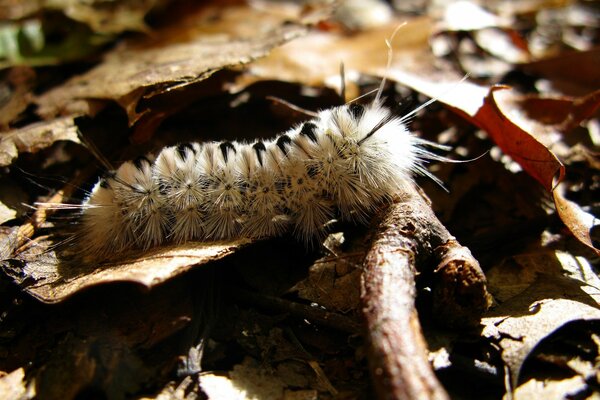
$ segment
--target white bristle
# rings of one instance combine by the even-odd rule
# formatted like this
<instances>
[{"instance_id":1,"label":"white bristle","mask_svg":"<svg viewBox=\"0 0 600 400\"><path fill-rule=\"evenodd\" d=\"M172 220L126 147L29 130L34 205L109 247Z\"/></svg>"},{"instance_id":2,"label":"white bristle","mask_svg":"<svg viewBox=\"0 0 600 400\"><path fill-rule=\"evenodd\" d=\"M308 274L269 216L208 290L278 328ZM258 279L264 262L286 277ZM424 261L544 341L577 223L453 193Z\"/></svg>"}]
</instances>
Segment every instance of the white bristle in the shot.
<instances>
[{"instance_id":1,"label":"white bristle","mask_svg":"<svg viewBox=\"0 0 600 400\"><path fill-rule=\"evenodd\" d=\"M428 143L412 135L399 119L377 101L367 106L351 104L320 111L316 117L270 140L249 143L229 142L190 143L165 148L154 158L142 158L134 162L126 162L113 173L99 182L82 205L80 242L84 255L106 257L129 248L149 248L163 243L274 236L290 231L307 244L323 238L326 223L334 218L363 221L410 182L414 173L429 175L422 163L428 159L439 158L424 148Z\"/></svg>"}]
</instances>

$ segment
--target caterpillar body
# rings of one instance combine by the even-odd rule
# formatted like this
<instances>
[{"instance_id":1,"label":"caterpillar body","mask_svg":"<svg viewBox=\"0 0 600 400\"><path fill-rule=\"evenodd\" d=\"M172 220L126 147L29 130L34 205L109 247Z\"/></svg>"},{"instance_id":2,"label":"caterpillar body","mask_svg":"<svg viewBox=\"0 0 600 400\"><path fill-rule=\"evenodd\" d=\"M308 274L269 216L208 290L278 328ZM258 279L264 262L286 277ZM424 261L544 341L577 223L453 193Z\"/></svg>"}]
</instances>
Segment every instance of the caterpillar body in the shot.
<instances>
[{"instance_id":1,"label":"caterpillar body","mask_svg":"<svg viewBox=\"0 0 600 400\"><path fill-rule=\"evenodd\" d=\"M79 240L81 253L96 258L107 258L126 250L136 248L144 249L170 242L204 241L245 237L255 238L280 235L291 230L301 240L309 243L324 236L326 223L335 217L347 220L364 221L379 207L412 182L414 172L433 177L424 167L426 160L442 158L427 150L427 146L436 145L415 136L404 125L408 116L399 119L377 99L369 105L349 104L320 111L315 117L270 140L245 143L226 142L187 143L165 148L154 157L150 156L123 163L117 170L107 174L99 180L81 205Z\"/></svg>"}]
</instances>

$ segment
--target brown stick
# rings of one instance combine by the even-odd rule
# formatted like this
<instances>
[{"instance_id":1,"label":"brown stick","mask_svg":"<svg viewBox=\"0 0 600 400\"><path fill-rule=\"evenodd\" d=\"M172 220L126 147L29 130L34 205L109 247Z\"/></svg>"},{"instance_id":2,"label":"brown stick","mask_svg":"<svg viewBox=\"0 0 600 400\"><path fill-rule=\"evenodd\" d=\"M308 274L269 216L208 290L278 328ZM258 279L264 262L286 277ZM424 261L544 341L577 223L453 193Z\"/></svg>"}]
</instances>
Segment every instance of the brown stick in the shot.
<instances>
[{"instance_id":1,"label":"brown stick","mask_svg":"<svg viewBox=\"0 0 600 400\"><path fill-rule=\"evenodd\" d=\"M379 226L371 248L366 258L362 278L362 290L361 297L369 344L369 363L379 399L447 399L448 395L438 381L428 361L426 344L422 334L414 301L416 293L415 278L418 266L433 265L434 285L434 312L442 314L450 325L476 323L483 311L487 309L490 298L485 286L485 277L478 264L469 251L458 243L435 216L428 203L419 193L415 187L410 187L388 210Z\"/></svg>"}]
</instances>

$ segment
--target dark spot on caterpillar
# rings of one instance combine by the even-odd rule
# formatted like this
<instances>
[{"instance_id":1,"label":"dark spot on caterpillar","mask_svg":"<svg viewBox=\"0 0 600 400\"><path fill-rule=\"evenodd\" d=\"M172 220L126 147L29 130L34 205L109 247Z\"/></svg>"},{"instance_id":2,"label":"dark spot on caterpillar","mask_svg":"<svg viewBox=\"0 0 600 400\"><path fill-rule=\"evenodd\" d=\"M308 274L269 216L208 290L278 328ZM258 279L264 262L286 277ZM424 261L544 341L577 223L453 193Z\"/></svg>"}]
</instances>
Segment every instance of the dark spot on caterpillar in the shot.
<instances>
[{"instance_id":1,"label":"dark spot on caterpillar","mask_svg":"<svg viewBox=\"0 0 600 400\"><path fill-rule=\"evenodd\" d=\"M205 190L209 189L210 185L210 181L208 179L204 179L198 182L199 187L203 190Z\"/></svg>"},{"instance_id":2,"label":"dark spot on caterpillar","mask_svg":"<svg viewBox=\"0 0 600 400\"><path fill-rule=\"evenodd\" d=\"M263 164L262 156L262 152L265 152L266 150L265 146L263 142L259 141L252 146L255 152L258 159L260 165L262 166Z\"/></svg>"},{"instance_id":3,"label":"dark spot on caterpillar","mask_svg":"<svg viewBox=\"0 0 600 400\"><path fill-rule=\"evenodd\" d=\"M310 178L313 179L318 175L319 171L319 169L314 165L310 165L305 169L307 169L307 173Z\"/></svg>"},{"instance_id":4,"label":"dark spot on caterpillar","mask_svg":"<svg viewBox=\"0 0 600 400\"><path fill-rule=\"evenodd\" d=\"M143 166L144 163L147 163L148 165L152 165L151 164L150 160L146 157L144 156L140 156L133 161L135 167L139 170L141 170Z\"/></svg>"},{"instance_id":5,"label":"dark spot on caterpillar","mask_svg":"<svg viewBox=\"0 0 600 400\"><path fill-rule=\"evenodd\" d=\"M176 149L178 153L182 160L186 160L187 156L187 152L186 150L190 149L194 155L196 153L192 144L188 142L189 143L182 143L178 145L177 145Z\"/></svg>"},{"instance_id":6,"label":"dark spot on caterpillar","mask_svg":"<svg viewBox=\"0 0 600 400\"><path fill-rule=\"evenodd\" d=\"M277 145L284 154L285 155L287 155L287 151L288 152L286 147L288 144L289 146L292 141L291 142L291 138L284 134L279 137L276 143Z\"/></svg>"},{"instance_id":7,"label":"dark spot on caterpillar","mask_svg":"<svg viewBox=\"0 0 600 400\"><path fill-rule=\"evenodd\" d=\"M278 194L281 194L286 186L286 181L282 179L275 181L275 188Z\"/></svg>"},{"instance_id":8,"label":"dark spot on caterpillar","mask_svg":"<svg viewBox=\"0 0 600 400\"><path fill-rule=\"evenodd\" d=\"M235 154L236 152L235 146L230 142L226 141L219 145L220 150L221 150L224 161L227 162L228 160L228 150L232 150Z\"/></svg>"},{"instance_id":9,"label":"dark spot on caterpillar","mask_svg":"<svg viewBox=\"0 0 600 400\"><path fill-rule=\"evenodd\" d=\"M109 180L110 179L114 179L116 175L117 174L113 171L109 171L111 172L107 172L101 179L99 183L100 187L106 189L110 188L111 186Z\"/></svg>"},{"instance_id":10,"label":"dark spot on caterpillar","mask_svg":"<svg viewBox=\"0 0 600 400\"><path fill-rule=\"evenodd\" d=\"M171 186L167 186L167 185L162 184L160 185L159 186L159 193L164 196L167 196L170 192L172 188Z\"/></svg>"},{"instance_id":11,"label":"dark spot on caterpillar","mask_svg":"<svg viewBox=\"0 0 600 400\"><path fill-rule=\"evenodd\" d=\"M360 104L353 103L348 106L348 110L349 112L355 119L360 120L364 114L365 110L364 106Z\"/></svg>"},{"instance_id":12,"label":"dark spot on caterpillar","mask_svg":"<svg viewBox=\"0 0 600 400\"><path fill-rule=\"evenodd\" d=\"M300 130L300 135L302 135L308 137L313 143L317 143L317 137L315 132L316 132L317 127L314 123L308 122L303 124Z\"/></svg>"}]
</instances>

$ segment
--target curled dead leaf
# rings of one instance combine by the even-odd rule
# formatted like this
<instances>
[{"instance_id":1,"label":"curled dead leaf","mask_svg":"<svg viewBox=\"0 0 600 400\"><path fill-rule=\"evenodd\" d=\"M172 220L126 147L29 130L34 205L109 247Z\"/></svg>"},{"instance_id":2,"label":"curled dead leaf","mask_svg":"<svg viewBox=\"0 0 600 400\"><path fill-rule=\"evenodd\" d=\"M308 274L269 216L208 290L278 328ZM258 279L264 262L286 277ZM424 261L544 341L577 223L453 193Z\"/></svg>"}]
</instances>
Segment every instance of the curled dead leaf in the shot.
<instances>
[{"instance_id":1,"label":"curled dead leaf","mask_svg":"<svg viewBox=\"0 0 600 400\"><path fill-rule=\"evenodd\" d=\"M50 146L57 141L65 140L80 143L78 135L78 128L74 121L75 117L71 116L64 117L45 122L35 123L22 128L11 130L0 135L0 166L6 166L11 164L18 156L20 152L34 153L42 149Z\"/></svg>"},{"instance_id":2,"label":"curled dead leaf","mask_svg":"<svg viewBox=\"0 0 600 400\"><path fill-rule=\"evenodd\" d=\"M569 322L580 320L600 320L600 297L596 289L600 281L584 258L574 257L567 253L546 251L540 253L528 254L516 256L489 270L487 274L490 290L501 304L490 312L482 321L485 336L498 343L503 360L509 368L512 389L516 386L523 363L539 343Z\"/></svg>"},{"instance_id":3,"label":"curled dead leaf","mask_svg":"<svg viewBox=\"0 0 600 400\"><path fill-rule=\"evenodd\" d=\"M316 7L313 12L295 16L246 4L226 7L205 4L191 8L176 25L162 27L151 35L141 39L124 42L106 55L103 61L94 68L37 97L38 113L45 118L51 118L57 114L74 113L88 113L86 102L94 100L115 101L126 111L131 126L148 111L146 102L153 97L171 93L203 80L222 69L246 64L269 53L273 48L304 34L306 30L304 24L310 24L327 15L329 8L324 6ZM171 114L181 107L194 100L184 96L170 98L168 110L162 112ZM142 107L139 103L143 98L145 102ZM257 31L256 25L262 27Z\"/></svg>"},{"instance_id":4,"label":"curled dead leaf","mask_svg":"<svg viewBox=\"0 0 600 400\"><path fill-rule=\"evenodd\" d=\"M600 255L600 250L595 248L589 232L598 221L582 210L576 203L566 201L555 189L565 176L565 167L557 157L543 142L549 142L548 135L553 132L560 134L558 127L549 126L527 118L526 113L520 108L515 107L516 102L515 95L504 86L495 86L489 89L466 81L449 83L446 78L439 82L434 82L435 78L426 78L396 70L392 70L388 73L390 78L407 85L420 92L437 99L455 110L477 126L486 131L503 152L513 158L527 173L538 181L553 196L557 211L562 221L578 240ZM570 124L574 121L580 121L598 107L598 92L594 92L583 98L560 103L568 107L562 114L562 125Z\"/></svg>"},{"instance_id":5,"label":"curled dead leaf","mask_svg":"<svg viewBox=\"0 0 600 400\"><path fill-rule=\"evenodd\" d=\"M100 265L92 263L69 263L60 260L54 252L36 255L33 260L27 260L23 266L13 264L17 260L5 260L0 266L3 271L21 285L29 294L46 303L58 303L82 290L96 285L114 282L130 282L150 288L183 273L193 268L222 258L232 253L251 242L248 238L227 242L187 243L183 245L166 247L144 252L136 258L132 255L124 261Z\"/></svg>"}]
</instances>

